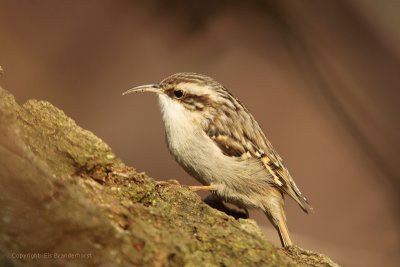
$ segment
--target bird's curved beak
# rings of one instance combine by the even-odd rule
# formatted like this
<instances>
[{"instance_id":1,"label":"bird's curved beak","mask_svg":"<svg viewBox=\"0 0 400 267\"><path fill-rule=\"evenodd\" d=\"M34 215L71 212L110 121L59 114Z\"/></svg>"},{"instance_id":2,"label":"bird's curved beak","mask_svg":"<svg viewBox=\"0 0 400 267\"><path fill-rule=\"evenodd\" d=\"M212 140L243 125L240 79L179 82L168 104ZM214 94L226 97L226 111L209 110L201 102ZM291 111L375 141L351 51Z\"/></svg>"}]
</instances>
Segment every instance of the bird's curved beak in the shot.
<instances>
[{"instance_id":1,"label":"bird's curved beak","mask_svg":"<svg viewBox=\"0 0 400 267\"><path fill-rule=\"evenodd\" d=\"M132 93L143 92L147 92L162 93L162 91L159 84L150 84L148 85L144 85L132 88L128 90L121 94L124 95Z\"/></svg>"}]
</instances>

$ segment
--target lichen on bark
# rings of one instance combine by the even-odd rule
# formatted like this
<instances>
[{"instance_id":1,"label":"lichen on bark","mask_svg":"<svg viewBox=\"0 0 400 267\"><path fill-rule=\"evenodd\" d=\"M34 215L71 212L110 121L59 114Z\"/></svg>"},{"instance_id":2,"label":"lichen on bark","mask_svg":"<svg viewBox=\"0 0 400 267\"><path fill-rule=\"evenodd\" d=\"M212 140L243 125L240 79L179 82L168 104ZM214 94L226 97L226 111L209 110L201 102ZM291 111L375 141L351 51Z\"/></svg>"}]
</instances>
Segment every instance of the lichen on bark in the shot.
<instances>
[{"instance_id":1,"label":"lichen on bark","mask_svg":"<svg viewBox=\"0 0 400 267\"><path fill-rule=\"evenodd\" d=\"M17 104L11 94L0 87L0 207L0 266L337 266L324 255L304 251L293 246L289 251L274 247L263 235L254 220L235 219L206 205L197 195L180 186L157 186L152 178L127 166L115 156L110 147L92 133L79 127L59 109L44 101L30 100L21 106Z\"/></svg>"}]
</instances>

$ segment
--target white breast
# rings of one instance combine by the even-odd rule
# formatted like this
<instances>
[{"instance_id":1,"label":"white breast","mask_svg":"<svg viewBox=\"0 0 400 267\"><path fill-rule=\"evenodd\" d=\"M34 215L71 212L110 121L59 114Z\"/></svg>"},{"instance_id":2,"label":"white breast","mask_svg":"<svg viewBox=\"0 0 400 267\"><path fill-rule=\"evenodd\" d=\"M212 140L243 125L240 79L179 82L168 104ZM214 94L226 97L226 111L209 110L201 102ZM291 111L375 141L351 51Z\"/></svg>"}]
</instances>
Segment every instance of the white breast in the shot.
<instances>
[{"instance_id":1,"label":"white breast","mask_svg":"<svg viewBox=\"0 0 400 267\"><path fill-rule=\"evenodd\" d=\"M212 144L201 128L199 120L200 118L186 110L181 104L164 95L159 95L159 103L165 128L166 138L167 144L170 151L177 161L187 172L198 180L203 184L209 184L213 182L211 171L212 167L209 163L209 157L216 157L219 152L214 144Z\"/></svg>"},{"instance_id":2,"label":"white breast","mask_svg":"<svg viewBox=\"0 0 400 267\"><path fill-rule=\"evenodd\" d=\"M265 170L259 163L240 160L230 157L224 155L212 139L207 136L201 127L202 116L186 109L180 103L175 101L164 95L159 95L159 103L164 123L168 148L177 161L186 171L204 185L212 184L225 185L228 187L234 187L240 183L246 182L251 184L257 181L265 180Z\"/></svg>"}]
</instances>

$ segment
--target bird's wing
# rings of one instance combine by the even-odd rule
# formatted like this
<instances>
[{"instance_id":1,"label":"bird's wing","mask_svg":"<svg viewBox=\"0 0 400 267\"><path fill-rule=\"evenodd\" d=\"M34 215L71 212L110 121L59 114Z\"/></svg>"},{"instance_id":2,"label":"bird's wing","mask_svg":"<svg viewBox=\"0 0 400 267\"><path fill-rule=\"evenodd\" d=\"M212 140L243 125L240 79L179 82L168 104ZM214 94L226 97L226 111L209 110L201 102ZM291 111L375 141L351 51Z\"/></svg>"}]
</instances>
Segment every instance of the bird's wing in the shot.
<instances>
[{"instance_id":1,"label":"bird's wing","mask_svg":"<svg viewBox=\"0 0 400 267\"><path fill-rule=\"evenodd\" d=\"M302 208L306 212L312 210L305 197L304 198L293 180L284 164L282 159L277 153L270 142L266 138L260 127L253 117L241 103L237 101L235 109L229 108L224 111L224 115L215 115L203 124L203 131L210 137L226 156L241 158L255 158L261 161L272 176L274 186L285 192L295 200Z\"/></svg>"}]
</instances>

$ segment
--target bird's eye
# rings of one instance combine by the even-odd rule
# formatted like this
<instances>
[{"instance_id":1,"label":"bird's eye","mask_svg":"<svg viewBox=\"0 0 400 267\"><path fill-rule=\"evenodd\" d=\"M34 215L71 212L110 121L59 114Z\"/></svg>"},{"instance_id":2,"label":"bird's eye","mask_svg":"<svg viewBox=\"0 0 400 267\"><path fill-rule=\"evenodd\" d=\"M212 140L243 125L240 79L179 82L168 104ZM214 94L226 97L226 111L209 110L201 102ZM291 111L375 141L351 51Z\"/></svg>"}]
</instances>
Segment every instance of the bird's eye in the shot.
<instances>
[{"instance_id":1,"label":"bird's eye","mask_svg":"<svg viewBox=\"0 0 400 267\"><path fill-rule=\"evenodd\" d=\"M178 99L182 98L184 95L184 91L182 90L175 90L174 93L175 97Z\"/></svg>"}]
</instances>

